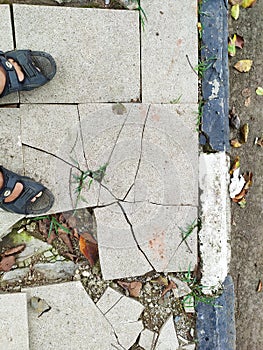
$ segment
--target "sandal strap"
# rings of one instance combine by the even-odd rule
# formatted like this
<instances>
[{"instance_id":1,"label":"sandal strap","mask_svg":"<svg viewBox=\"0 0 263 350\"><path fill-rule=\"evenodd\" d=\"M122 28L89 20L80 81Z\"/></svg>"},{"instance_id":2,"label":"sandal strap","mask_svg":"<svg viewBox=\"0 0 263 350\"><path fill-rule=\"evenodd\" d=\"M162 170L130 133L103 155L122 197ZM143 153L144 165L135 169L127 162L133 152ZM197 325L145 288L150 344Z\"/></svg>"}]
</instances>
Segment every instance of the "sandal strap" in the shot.
<instances>
[{"instance_id":1,"label":"sandal strap","mask_svg":"<svg viewBox=\"0 0 263 350\"><path fill-rule=\"evenodd\" d=\"M39 74L31 58L30 54L30 50L18 50L11 53L7 53L5 57L12 58L19 64L23 71L26 76L30 78L34 77Z\"/></svg>"},{"instance_id":2,"label":"sandal strap","mask_svg":"<svg viewBox=\"0 0 263 350\"><path fill-rule=\"evenodd\" d=\"M5 94L6 89L7 90L11 92L15 92L18 91L20 84L15 70L12 64L6 59L4 55L3 56L1 50L0 53L0 62L1 66L5 69L6 73L6 84L4 90L1 95L2 96L6 95Z\"/></svg>"},{"instance_id":3,"label":"sandal strap","mask_svg":"<svg viewBox=\"0 0 263 350\"><path fill-rule=\"evenodd\" d=\"M0 192L0 203L7 205L13 205L18 208L25 208L28 202L37 194L45 189L45 188L42 184L38 183L27 177L16 174L11 171L4 168L4 167L0 166L0 171L2 172L4 180L4 184ZM21 183L23 185L23 189L19 196L15 200L11 202L5 203L4 200L13 192L14 188L17 183Z\"/></svg>"}]
</instances>

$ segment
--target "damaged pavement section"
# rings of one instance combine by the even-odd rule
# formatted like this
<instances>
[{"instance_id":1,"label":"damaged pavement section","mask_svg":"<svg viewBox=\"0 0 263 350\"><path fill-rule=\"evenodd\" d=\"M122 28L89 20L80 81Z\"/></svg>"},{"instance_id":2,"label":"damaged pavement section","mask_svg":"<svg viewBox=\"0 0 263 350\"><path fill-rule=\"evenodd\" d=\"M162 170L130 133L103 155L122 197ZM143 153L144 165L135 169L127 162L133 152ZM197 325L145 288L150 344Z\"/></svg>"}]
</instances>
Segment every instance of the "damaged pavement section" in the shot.
<instances>
[{"instance_id":1,"label":"damaged pavement section","mask_svg":"<svg viewBox=\"0 0 263 350\"><path fill-rule=\"evenodd\" d=\"M51 212L60 212L70 210L74 208L91 207L95 208L98 238L103 277L109 279L141 275L152 270L171 272L193 269L197 261L197 233L196 227L185 242L181 243L183 236L183 231L197 219L198 195L198 135L195 130L196 104L178 105L115 104L51 105L21 105L19 112L21 123L21 137L25 174L43 183L53 191L56 200ZM72 175L80 174L75 168L96 170L104 166L106 170L100 182L88 178L81 194L84 200L78 199L76 191L78 184ZM7 118L17 115L17 109L3 109L1 115ZM45 133L38 133L40 123ZM21 144L14 143L21 152ZM100 123L96 122L99 115Z\"/></svg>"}]
</instances>

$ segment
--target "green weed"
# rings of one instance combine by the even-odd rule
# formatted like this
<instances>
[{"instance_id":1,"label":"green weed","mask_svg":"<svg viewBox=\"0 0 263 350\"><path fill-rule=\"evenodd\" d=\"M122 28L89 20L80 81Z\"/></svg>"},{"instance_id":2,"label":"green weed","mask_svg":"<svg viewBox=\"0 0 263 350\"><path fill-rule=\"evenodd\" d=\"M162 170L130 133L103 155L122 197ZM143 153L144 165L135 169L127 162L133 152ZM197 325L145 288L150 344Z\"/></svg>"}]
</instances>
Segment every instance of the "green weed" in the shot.
<instances>
[{"instance_id":1,"label":"green weed","mask_svg":"<svg viewBox=\"0 0 263 350\"><path fill-rule=\"evenodd\" d=\"M170 101L171 104L176 104L180 103L182 95L182 94L177 98L175 99Z\"/></svg>"},{"instance_id":2,"label":"green weed","mask_svg":"<svg viewBox=\"0 0 263 350\"><path fill-rule=\"evenodd\" d=\"M193 222L184 229L180 227L179 228L179 229L181 233L182 239L177 248L177 250L184 241L188 249L192 252L190 247L189 246L187 242L187 238L191 235L196 227L199 229L201 224L200 221L200 219L195 219Z\"/></svg>"},{"instance_id":3,"label":"green weed","mask_svg":"<svg viewBox=\"0 0 263 350\"><path fill-rule=\"evenodd\" d=\"M216 59L217 59L216 56L213 56L209 58L203 61L201 60L200 59L198 64L195 68L194 66L194 70L198 73L199 77L203 77L205 72L211 67Z\"/></svg>"},{"instance_id":4,"label":"green weed","mask_svg":"<svg viewBox=\"0 0 263 350\"><path fill-rule=\"evenodd\" d=\"M70 234L70 230L57 221L56 217L52 215L44 215L46 216L41 216L30 219L33 221L37 221L45 219L48 219L50 222L49 230L48 234L48 238L54 228L55 233L58 234L58 230L59 228L63 230L65 233Z\"/></svg>"},{"instance_id":5,"label":"green weed","mask_svg":"<svg viewBox=\"0 0 263 350\"><path fill-rule=\"evenodd\" d=\"M142 28L143 28L143 30L145 29L145 25L147 21L147 17L145 12L143 8L141 6L141 0L134 0L137 2L137 6L136 10L140 11L139 12L139 16Z\"/></svg>"}]
</instances>

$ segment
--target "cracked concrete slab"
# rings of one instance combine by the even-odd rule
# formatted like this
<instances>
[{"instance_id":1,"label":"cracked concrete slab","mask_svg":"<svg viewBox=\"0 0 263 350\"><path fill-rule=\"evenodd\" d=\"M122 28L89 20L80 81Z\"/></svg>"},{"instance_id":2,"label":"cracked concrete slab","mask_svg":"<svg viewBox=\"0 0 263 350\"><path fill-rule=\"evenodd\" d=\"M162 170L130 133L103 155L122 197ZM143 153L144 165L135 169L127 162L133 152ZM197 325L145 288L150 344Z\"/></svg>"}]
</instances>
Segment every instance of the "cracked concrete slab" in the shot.
<instances>
[{"instance_id":1,"label":"cracked concrete slab","mask_svg":"<svg viewBox=\"0 0 263 350\"><path fill-rule=\"evenodd\" d=\"M115 204L108 207L95 209L95 213L97 225L97 233L101 268L104 279L114 279L142 275L152 270L152 267L138 247L134 239L131 229L118 204Z\"/></svg>"},{"instance_id":2,"label":"cracked concrete slab","mask_svg":"<svg viewBox=\"0 0 263 350\"><path fill-rule=\"evenodd\" d=\"M80 176L80 172L76 167L80 168L84 171L87 169L83 151L82 139L77 106L73 105L54 105L33 104L29 105L22 105L20 106L22 140L26 175L31 177L41 182L51 189L55 196L55 203L50 212L72 210L70 209L89 206L93 206L97 204L99 187L95 182L88 191L84 190L82 195L88 198L88 203L81 201L77 201L77 195L76 190L79 184L73 176Z\"/></svg>"},{"instance_id":3,"label":"cracked concrete slab","mask_svg":"<svg viewBox=\"0 0 263 350\"><path fill-rule=\"evenodd\" d=\"M46 350L56 349L60 350L69 348L69 340L68 336L70 335L70 342L75 348L82 349L87 349L87 343L90 350L105 349L112 349L111 344L118 344L112 327L88 295L80 282L68 282L66 283L29 288L25 289L27 296L28 304L33 296L43 299L51 308L49 311L44 313L39 317L37 312L29 305L28 309L29 329L30 349L35 350L42 349L44 344Z\"/></svg>"},{"instance_id":4,"label":"cracked concrete slab","mask_svg":"<svg viewBox=\"0 0 263 350\"><path fill-rule=\"evenodd\" d=\"M154 332L148 329L144 329L141 333L140 335L139 342L139 346L143 348L145 350L152 350L154 349L154 345L157 337L157 333Z\"/></svg>"},{"instance_id":5,"label":"cracked concrete slab","mask_svg":"<svg viewBox=\"0 0 263 350\"><path fill-rule=\"evenodd\" d=\"M110 323L115 331L119 344L125 349L130 349L133 344L134 344L140 333L144 328L141 320L138 320L140 316L144 309L144 306L137 301L131 298L125 296L108 287L105 292L100 299L96 304L101 311ZM109 300L113 301L115 302L108 303ZM116 295L119 294L119 297Z\"/></svg>"},{"instance_id":6,"label":"cracked concrete slab","mask_svg":"<svg viewBox=\"0 0 263 350\"><path fill-rule=\"evenodd\" d=\"M198 62L197 11L197 0L177 1L169 0L165 1L153 0L152 1L142 0L141 5L147 15L147 19L142 32L142 101L145 103L169 103L181 96L180 103L197 103L198 99L197 93L198 89L198 78L191 65L195 67ZM188 62L187 55L190 62Z\"/></svg>"},{"instance_id":7,"label":"cracked concrete slab","mask_svg":"<svg viewBox=\"0 0 263 350\"><path fill-rule=\"evenodd\" d=\"M127 192L134 182L141 153L141 139L149 105L134 104L130 105L126 104L107 104L97 105L86 104L79 107L85 155L91 169L97 169L103 165L108 163L105 175L102 182L116 198L124 198ZM108 196L100 195L99 203L104 204L109 203Z\"/></svg>"},{"instance_id":8,"label":"cracked concrete slab","mask_svg":"<svg viewBox=\"0 0 263 350\"><path fill-rule=\"evenodd\" d=\"M11 19L10 6L8 5L0 5L0 39L1 45L0 50L5 52L6 51L13 50L14 48L12 29ZM16 103L18 103L18 96L17 92L12 94L4 97L0 99L0 105Z\"/></svg>"},{"instance_id":9,"label":"cracked concrete slab","mask_svg":"<svg viewBox=\"0 0 263 350\"><path fill-rule=\"evenodd\" d=\"M159 272L167 272L184 271L188 270L189 266L193 269L197 261L197 232L195 228L188 238L186 242L181 243L182 239L182 234L180 228L186 230L187 226L193 223L197 218L197 208L193 207L164 206L145 203L120 203L127 217L126 219L120 208L117 204L104 208L95 209L99 250L102 273L105 279L114 279L142 275L154 269Z\"/></svg>"},{"instance_id":10,"label":"cracked concrete slab","mask_svg":"<svg viewBox=\"0 0 263 350\"><path fill-rule=\"evenodd\" d=\"M139 15L138 11L120 11L82 8L43 6L13 5L14 13L16 42L18 48L30 48L34 50L43 50L52 54L57 63L57 74L53 81L37 90L21 94L21 102L28 103L42 102L49 103L76 103L126 101L137 100L140 96L140 50Z\"/></svg>"},{"instance_id":11,"label":"cracked concrete slab","mask_svg":"<svg viewBox=\"0 0 263 350\"><path fill-rule=\"evenodd\" d=\"M1 318L0 322L1 336L1 348L7 350L15 350L19 349L24 350L29 350L28 325L27 312L27 308L26 293L16 293L12 294L0 294L0 308Z\"/></svg>"}]
</instances>

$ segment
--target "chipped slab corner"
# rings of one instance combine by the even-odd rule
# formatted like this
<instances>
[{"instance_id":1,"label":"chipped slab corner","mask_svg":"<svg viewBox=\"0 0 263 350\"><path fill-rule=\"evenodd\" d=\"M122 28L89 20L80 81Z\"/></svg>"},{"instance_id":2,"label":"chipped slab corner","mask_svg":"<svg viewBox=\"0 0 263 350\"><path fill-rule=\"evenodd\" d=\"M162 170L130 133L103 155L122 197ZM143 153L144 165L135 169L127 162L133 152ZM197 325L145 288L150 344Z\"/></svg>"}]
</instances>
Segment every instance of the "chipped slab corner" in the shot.
<instances>
[{"instance_id":1,"label":"chipped slab corner","mask_svg":"<svg viewBox=\"0 0 263 350\"><path fill-rule=\"evenodd\" d=\"M202 277L201 284L206 287L203 293L210 294L217 291L222 288L222 284L228 273L230 258L230 202L228 190L229 182L229 158L225 152L208 154L201 154L199 161L199 177L200 199L200 216L202 227L199 233L200 247L200 252L202 263Z\"/></svg>"}]
</instances>

